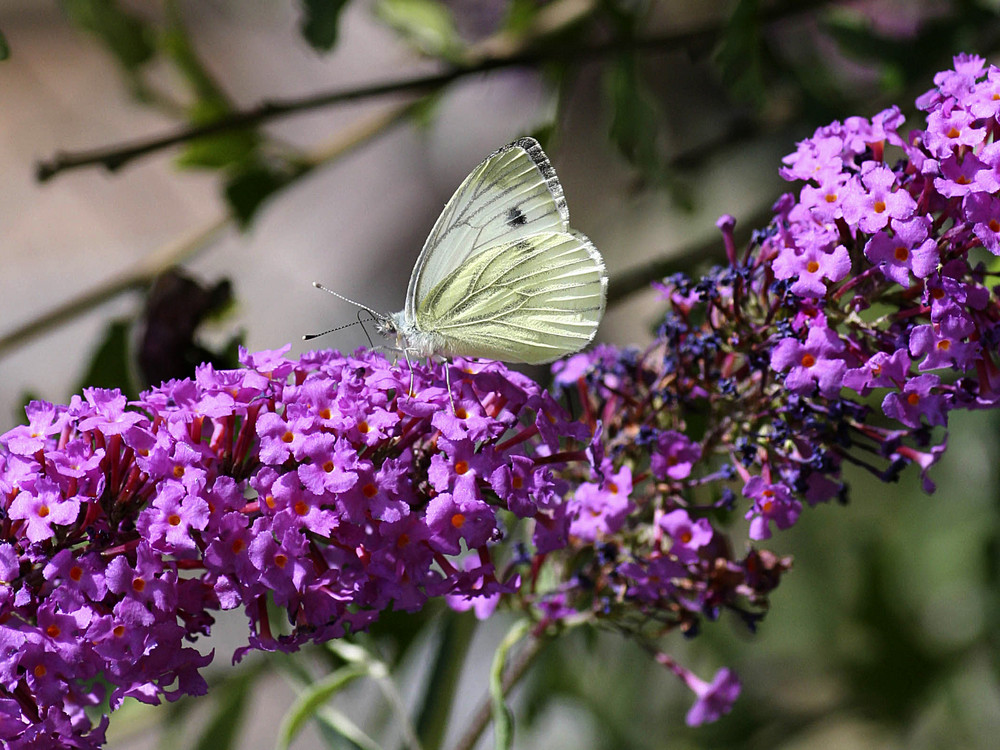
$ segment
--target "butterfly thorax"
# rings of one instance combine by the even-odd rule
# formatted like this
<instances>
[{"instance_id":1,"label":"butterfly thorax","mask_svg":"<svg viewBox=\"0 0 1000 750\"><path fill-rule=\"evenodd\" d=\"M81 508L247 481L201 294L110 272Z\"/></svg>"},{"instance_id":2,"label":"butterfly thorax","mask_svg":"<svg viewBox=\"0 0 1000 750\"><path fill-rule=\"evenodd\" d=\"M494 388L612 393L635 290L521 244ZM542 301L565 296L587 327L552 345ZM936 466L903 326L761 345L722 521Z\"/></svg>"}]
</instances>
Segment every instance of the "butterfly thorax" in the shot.
<instances>
[{"instance_id":1,"label":"butterfly thorax","mask_svg":"<svg viewBox=\"0 0 1000 750\"><path fill-rule=\"evenodd\" d=\"M379 333L389 338L395 338L397 346L407 354L420 358L449 353L446 339L439 334L420 330L412 320L408 320L404 310L380 319L378 327Z\"/></svg>"}]
</instances>

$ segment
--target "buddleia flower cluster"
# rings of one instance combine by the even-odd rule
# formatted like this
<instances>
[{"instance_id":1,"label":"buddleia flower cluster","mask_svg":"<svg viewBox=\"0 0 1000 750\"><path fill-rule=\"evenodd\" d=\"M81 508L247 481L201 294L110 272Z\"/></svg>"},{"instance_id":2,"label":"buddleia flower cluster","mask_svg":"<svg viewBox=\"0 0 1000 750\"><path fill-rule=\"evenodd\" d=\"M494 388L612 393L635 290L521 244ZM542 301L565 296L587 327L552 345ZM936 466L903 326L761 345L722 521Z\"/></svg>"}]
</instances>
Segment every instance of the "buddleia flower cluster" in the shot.
<instances>
[{"instance_id":1,"label":"buddleia flower cluster","mask_svg":"<svg viewBox=\"0 0 1000 750\"><path fill-rule=\"evenodd\" d=\"M766 607L766 593L778 584L789 563L758 545L795 524L805 506L848 499L841 469L851 463L888 482L915 463L927 492L935 490L928 472L945 450L947 417L953 409L994 409L1000 400L1000 289L996 281L1000 261L1000 70L977 57L961 56L916 103L926 114L926 128L905 132L899 108L822 127L784 160L783 177L800 185L775 204L773 221L741 251L735 246L733 217L719 219L728 264L695 281L679 274L657 285L668 308L653 345L643 350L600 347L555 365L557 385L577 396L586 420L600 435L599 475L572 490L571 543L579 563L563 595L638 637L654 637L677 627L689 634L729 610L753 628ZM688 719L694 722L724 710L736 688L732 674L722 672ZM743 528L746 538L738 545L734 528Z\"/></svg>"},{"instance_id":2,"label":"buddleia flower cluster","mask_svg":"<svg viewBox=\"0 0 1000 750\"><path fill-rule=\"evenodd\" d=\"M741 686L728 668L703 681L662 650L660 637L676 629L691 637L727 612L754 629L791 562L761 545L796 522L805 506L845 499L844 463L864 467L888 482L913 463L933 490L928 471L943 451L950 410L993 408L1000 397L1000 305L992 276L1000 249L1000 151L997 146L1000 72L974 57L961 57L917 103L926 113L926 128L905 133L897 109L824 127L785 160L784 176L801 184L776 204L774 221L738 251L731 216L719 221L728 263L697 280L674 276L657 285L668 309L652 346L642 349L601 346L556 364L552 392L496 362L396 363L375 352L312 352L294 361L282 351L242 353L243 369L222 372L202 365L193 379L167 382L130 403L118 392L90 388L64 405L32 402L25 424L0 437L0 740L5 747L101 747L108 720L97 707L131 698L149 703L207 691L201 671L212 660L192 647L222 609L243 609L249 620L248 649L287 651L364 630L386 609L417 611L433 598L486 617L498 606L512 606L535 620L538 636L574 623L600 623L636 640L696 694L688 723L712 721L729 710Z\"/></svg>"}]
</instances>

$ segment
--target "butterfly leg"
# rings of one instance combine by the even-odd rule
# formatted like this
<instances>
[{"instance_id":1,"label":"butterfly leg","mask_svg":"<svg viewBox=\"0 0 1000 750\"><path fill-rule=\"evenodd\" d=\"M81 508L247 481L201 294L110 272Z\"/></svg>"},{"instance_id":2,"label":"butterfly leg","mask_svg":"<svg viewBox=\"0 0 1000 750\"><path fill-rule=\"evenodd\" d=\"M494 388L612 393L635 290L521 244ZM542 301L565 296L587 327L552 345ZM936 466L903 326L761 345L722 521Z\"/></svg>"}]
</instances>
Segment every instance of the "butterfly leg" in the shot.
<instances>
[{"instance_id":1,"label":"butterfly leg","mask_svg":"<svg viewBox=\"0 0 1000 750\"><path fill-rule=\"evenodd\" d=\"M457 411L453 397L452 388L450 381L450 361L446 360L444 362L445 367L446 385L453 414L457 414Z\"/></svg>"},{"instance_id":2,"label":"butterfly leg","mask_svg":"<svg viewBox=\"0 0 1000 750\"><path fill-rule=\"evenodd\" d=\"M408 355L408 350L404 348L401 350L407 362L410 376L408 390L408 395L411 399L414 395L414 372L412 363Z\"/></svg>"}]
</instances>

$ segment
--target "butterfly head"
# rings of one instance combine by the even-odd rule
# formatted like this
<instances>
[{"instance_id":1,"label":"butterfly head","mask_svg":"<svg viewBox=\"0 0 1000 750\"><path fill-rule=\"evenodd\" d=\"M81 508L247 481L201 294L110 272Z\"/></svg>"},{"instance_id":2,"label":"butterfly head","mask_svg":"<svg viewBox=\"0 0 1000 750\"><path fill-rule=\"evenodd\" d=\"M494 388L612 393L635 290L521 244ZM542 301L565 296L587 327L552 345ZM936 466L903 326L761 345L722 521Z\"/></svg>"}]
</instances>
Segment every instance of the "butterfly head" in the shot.
<instances>
[{"instance_id":1,"label":"butterfly head","mask_svg":"<svg viewBox=\"0 0 1000 750\"><path fill-rule=\"evenodd\" d=\"M392 339L399 339L400 335L400 322L396 319L401 317L401 313L389 315L379 315L376 319L376 329L381 336Z\"/></svg>"}]
</instances>

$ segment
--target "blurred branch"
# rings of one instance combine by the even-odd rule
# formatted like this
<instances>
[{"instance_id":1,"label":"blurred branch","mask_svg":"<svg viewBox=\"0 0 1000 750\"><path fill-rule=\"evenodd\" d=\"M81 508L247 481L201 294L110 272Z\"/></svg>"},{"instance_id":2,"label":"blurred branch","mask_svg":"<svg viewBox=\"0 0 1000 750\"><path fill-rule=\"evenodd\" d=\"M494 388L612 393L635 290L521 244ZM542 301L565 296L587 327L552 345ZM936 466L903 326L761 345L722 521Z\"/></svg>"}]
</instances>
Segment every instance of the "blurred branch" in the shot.
<instances>
[{"instance_id":1,"label":"blurred branch","mask_svg":"<svg viewBox=\"0 0 1000 750\"><path fill-rule=\"evenodd\" d=\"M0 356L34 338L126 292L144 288L149 285L158 273L191 257L214 240L229 223L228 216L213 221L183 238L172 242L142 259L133 269L106 280L27 323L0 337Z\"/></svg>"},{"instance_id":2,"label":"blurred branch","mask_svg":"<svg viewBox=\"0 0 1000 750\"><path fill-rule=\"evenodd\" d=\"M505 68L538 65L542 63L579 61L596 59L623 52L656 49L664 50L691 44L693 39L714 37L713 31L700 31L654 38L618 40L571 50L534 50L504 57L482 59L472 64L438 73L351 89L320 93L298 98L268 100L248 110L237 111L208 124L180 128L163 135L98 149L56 153L51 159L36 162L36 178L43 183L62 172L88 166L102 166L110 171L115 171L133 160L166 148L202 137L259 125L275 119L332 105L395 94L433 92L463 77Z\"/></svg>"},{"instance_id":3,"label":"blurred branch","mask_svg":"<svg viewBox=\"0 0 1000 750\"><path fill-rule=\"evenodd\" d=\"M208 223L203 227L150 253L131 268L99 284L0 337L0 357L37 336L53 329L91 310L126 292L143 289L150 285L157 276L167 269L188 260L211 244L233 221L232 214L227 214ZM385 132L390 126L399 122L409 115L412 104L389 106L381 112L341 132L333 142L305 156L305 164L311 167L332 162L360 144Z\"/></svg>"},{"instance_id":4,"label":"blurred branch","mask_svg":"<svg viewBox=\"0 0 1000 750\"><path fill-rule=\"evenodd\" d=\"M59 150L49 159L36 162L36 179L44 183L62 172L89 166L101 166L114 172L133 160L169 147L207 136L256 126L286 116L343 103L396 94L416 94L436 91L461 78L504 68L539 65L544 63L588 61L626 52L681 49L708 51L725 30L725 22L658 37L617 39L602 43L567 49L558 43L546 43L546 39L580 21L600 5L596 0L558 0L541 10L534 26L518 37L501 32L469 48L464 55L466 63L438 73L351 89L323 92L303 97L267 100L250 109L235 111L210 123L179 128L167 134L96 149L64 152ZM808 12L829 4L833 0L787 0L759 12L759 21L768 22Z\"/></svg>"}]
</instances>

